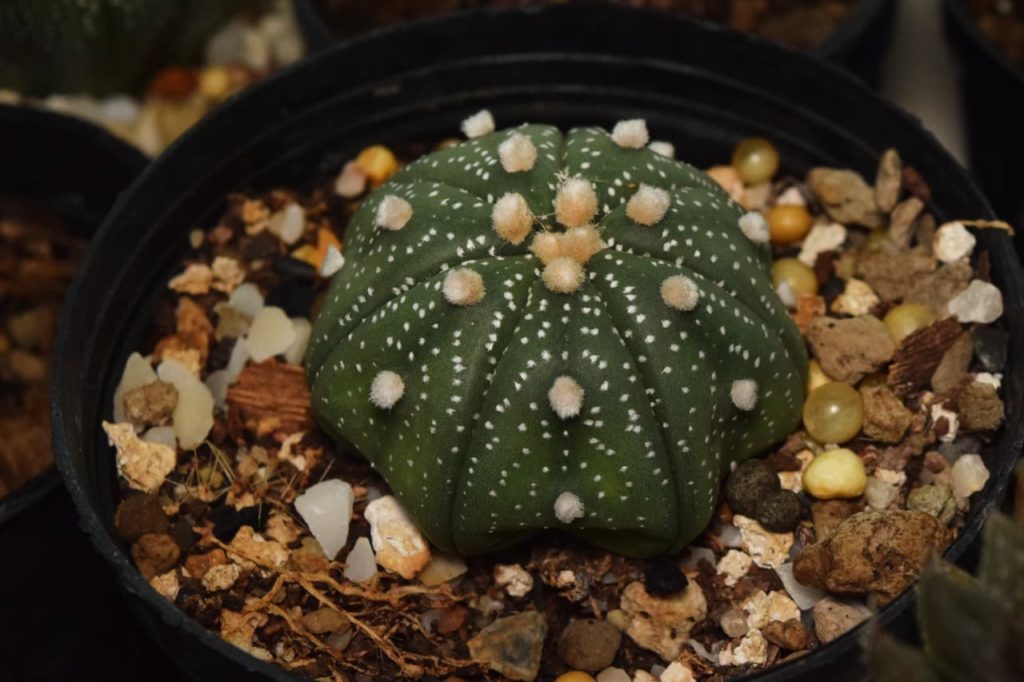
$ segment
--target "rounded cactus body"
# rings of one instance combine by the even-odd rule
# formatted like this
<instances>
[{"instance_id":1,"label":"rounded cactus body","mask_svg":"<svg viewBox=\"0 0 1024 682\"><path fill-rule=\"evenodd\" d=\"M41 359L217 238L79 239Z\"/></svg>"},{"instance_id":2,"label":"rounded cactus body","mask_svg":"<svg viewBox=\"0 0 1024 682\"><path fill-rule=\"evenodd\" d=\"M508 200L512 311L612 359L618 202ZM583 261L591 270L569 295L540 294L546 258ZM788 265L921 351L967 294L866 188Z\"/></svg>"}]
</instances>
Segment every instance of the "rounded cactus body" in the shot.
<instances>
[{"instance_id":1,"label":"rounded cactus body","mask_svg":"<svg viewBox=\"0 0 1024 682\"><path fill-rule=\"evenodd\" d=\"M336 275L316 321L306 360L315 409L327 431L354 446L374 464L434 544L469 555L498 549L547 528L563 528L614 552L642 557L680 549L707 526L723 476L731 467L786 437L799 422L807 360L802 339L771 286L769 247L740 224L743 211L703 172L633 143L635 127L621 140L599 128L576 128L564 136L553 126L527 125L492 133L418 159L367 198L346 228L345 265Z\"/></svg>"}]
</instances>

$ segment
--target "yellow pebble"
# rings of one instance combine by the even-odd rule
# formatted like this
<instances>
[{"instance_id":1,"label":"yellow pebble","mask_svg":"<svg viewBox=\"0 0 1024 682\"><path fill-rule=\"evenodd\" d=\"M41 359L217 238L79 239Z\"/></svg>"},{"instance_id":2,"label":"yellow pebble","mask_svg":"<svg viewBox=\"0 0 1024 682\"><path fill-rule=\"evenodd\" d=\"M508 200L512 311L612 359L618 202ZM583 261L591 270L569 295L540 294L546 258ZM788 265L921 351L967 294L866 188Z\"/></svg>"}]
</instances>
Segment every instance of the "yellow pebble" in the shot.
<instances>
[{"instance_id":1,"label":"yellow pebble","mask_svg":"<svg viewBox=\"0 0 1024 682\"><path fill-rule=\"evenodd\" d=\"M620 630L625 631L630 623L630 619L625 613L625 612L619 609L610 610L606 615L607 621Z\"/></svg>"},{"instance_id":2,"label":"yellow pebble","mask_svg":"<svg viewBox=\"0 0 1024 682\"><path fill-rule=\"evenodd\" d=\"M831 381L831 379L825 374L817 360L812 359L809 363L807 386L807 393L809 394L815 389Z\"/></svg>"},{"instance_id":3,"label":"yellow pebble","mask_svg":"<svg viewBox=\"0 0 1024 682\"><path fill-rule=\"evenodd\" d=\"M373 145L362 150L355 159L356 166L365 173L372 184L378 185L388 180L398 169L398 161L390 149L382 145Z\"/></svg>"},{"instance_id":4,"label":"yellow pebble","mask_svg":"<svg viewBox=\"0 0 1024 682\"><path fill-rule=\"evenodd\" d=\"M813 223L813 218L806 207L797 205L777 205L770 209L767 215L767 220L769 225L771 241L776 244L787 245L801 241L807 234Z\"/></svg>"},{"instance_id":5,"label":"yellow pebble","mask_svg":"<svg viewBox=\"0 0 1024 682\"><path fill-rule=\"evenodd\" d=\"M934 315L928 307L914 303L904 303L891 309L882 320L889 332L894 342L898 344L905 338L914 332L932 323L935 319Z\"/></svg>"},{"instance_id":6,"label":"yellow pebble","mask_svg":"<svg viewBox=\"0 0 1024 682\"><path fill-rule=\"evenodd\" d=\"M556 678L555 682L595 682L595 679L590 675L584 672L578 671L569 671L571 672L564 673Z\"/></svg>"},{"instance_id":7,"label":"yellow pebble","mask_svg":"<svg viewBox=\"0 0 1024 682\"><path fill-rule=\"evenodd\" d=\"M821 500L858 497L865 491L867 477L862 460L857 454L847 448L839 448L823 452L812 461L803 474L803 487L812 496Z\"/></svg>"},{"instance_id":8,"label":"yellow pebble","mask_svg":"<svg viewBox=\"0 0 1024 682\"><path fill-rule=\"evenodd\" d=\"M230 74L226 68L221 66L210 66L202 69L199 74L198 81L198 88L204 97L215 102L221 101L227 98L231 93L232 86Z\"/></svg>"}]
</instances>

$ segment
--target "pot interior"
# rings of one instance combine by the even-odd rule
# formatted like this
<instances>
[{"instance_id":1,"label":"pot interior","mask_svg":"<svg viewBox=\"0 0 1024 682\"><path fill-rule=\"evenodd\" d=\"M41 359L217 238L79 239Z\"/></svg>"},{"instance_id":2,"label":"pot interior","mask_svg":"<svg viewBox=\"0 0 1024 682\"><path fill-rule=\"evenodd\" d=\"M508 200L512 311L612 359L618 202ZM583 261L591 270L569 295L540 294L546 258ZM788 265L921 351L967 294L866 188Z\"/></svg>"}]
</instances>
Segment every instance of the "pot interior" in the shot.
<instances>
[{"instance_id":1,"label":"pot interior","mask_svg":"<svg viewBox=\"0 0 1024 682\"><path fill-rule=\"evenodd\" d=\"M119 204L90 250L63 317L54 403L55 441L64 472L94 542L116 567L125 586L173 624L183 618L148 587L113 537L113 514L117 501L114 459L99 423L109 417L112 395L126 357L138 347L168 278L176 271L191 229L211 226L223 209L227 192L277 184L306 185L315 178L333 174L363 146L378 143L395 147L457 135L460 120L482 108L490 108L500 128L531 120L567 127L580 124L611 125L623 118L645 117L653 138L674 143L677 157L703 167L726 162L739 138L756 135L769 138L780 148L784 172L800 175L817 164L850 167L873 179L880 152L893 145L931 183L937 219L990 217L992 211L964 172L916 122L879 100L842 72L760 41L680 19L607 8L591 12L584 23L569 7L541 12L483 12L391 30L336 47L290 69L237 98L196 127L151 166ZM1004 486L1024 435L1021 417L1024 359L1011 354L1006 374L1007 425L1000 440L985 455L993 476L949 553L958 557L977 533L985 513ZM978 244L991 252L994 280L1004 290L1012 349L1024 343L1021 269L1005 234L986 230ZM767 673L775 679L793 679L858 646L852 632L825 648ZM194 636L249 669L276 676L282 672L252 660L188 620L183 624ZM907 608L909 593L883 612L886 621Z\"/></svg>"}]
</instances>

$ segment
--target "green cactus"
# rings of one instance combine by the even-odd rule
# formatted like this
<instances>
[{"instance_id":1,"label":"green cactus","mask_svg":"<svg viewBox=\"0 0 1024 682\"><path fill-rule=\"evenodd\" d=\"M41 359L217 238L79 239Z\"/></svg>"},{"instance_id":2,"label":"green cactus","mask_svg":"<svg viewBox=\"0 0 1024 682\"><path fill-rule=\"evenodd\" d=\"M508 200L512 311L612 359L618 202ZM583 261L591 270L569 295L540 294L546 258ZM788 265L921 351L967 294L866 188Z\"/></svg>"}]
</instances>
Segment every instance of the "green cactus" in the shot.
<instances>
[{"instance_id":1,"label":"green cactus","mask_svg":"<svg viewBox=\"0 0 1024 682\"><path fill-rule=\"evenodd\" d=\"M354 446L375 465L431 541L443 549L474 555L517 542L545 528L564 528L599 546L626 555L647 556L680 549L703 529L711 517L722 476L738 463L787 436L798 425L807 362L802 339L772 288L766 225L759 215L743 213L705 173L648 149L643 121L621 122L612 134L597 128L577 128L564 136L553 126L529 125L489 134L423 157L402 170L365 200L346 229L345 265L336 275L315 325L306 361L315 410L327 431Z\"/></svg>"}]
</instances>

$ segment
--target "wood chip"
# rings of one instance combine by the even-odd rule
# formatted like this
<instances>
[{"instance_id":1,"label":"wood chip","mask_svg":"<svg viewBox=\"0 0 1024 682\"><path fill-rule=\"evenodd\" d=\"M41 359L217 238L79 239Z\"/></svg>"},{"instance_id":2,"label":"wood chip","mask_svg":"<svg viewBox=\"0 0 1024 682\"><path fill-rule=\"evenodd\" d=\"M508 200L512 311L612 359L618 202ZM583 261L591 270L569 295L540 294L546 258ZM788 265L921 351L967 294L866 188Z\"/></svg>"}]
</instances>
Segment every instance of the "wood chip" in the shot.
<instances>
[{"instance_id":1,"label":"wood chip","mask_svg":"<svg viewBox=\"0 0 1024 682\"><path fill-rule=\"evenodd\" d=\"M250 430L260 435L267 435L275 431L294 432L311 428L311 400L303 369L298 366L285 364L271 359L264 362L250 364L243 370L235 384L228 390L227 401L232 419L237 418Z\"/></svg>"},{"instance_id":2,"label":"wood chip","mask_svg":"<svg viewBox=\"0 0 1024 682\"><path fill-rule=\"evenodd\" d=\"M914 390L926 386L945 353L961 333L961 326L955 319L946 318L916 331L902 341L898 347L892 363L889 368L888 384L898 396L905 396Z\"/></svg>"}]
</instances>

